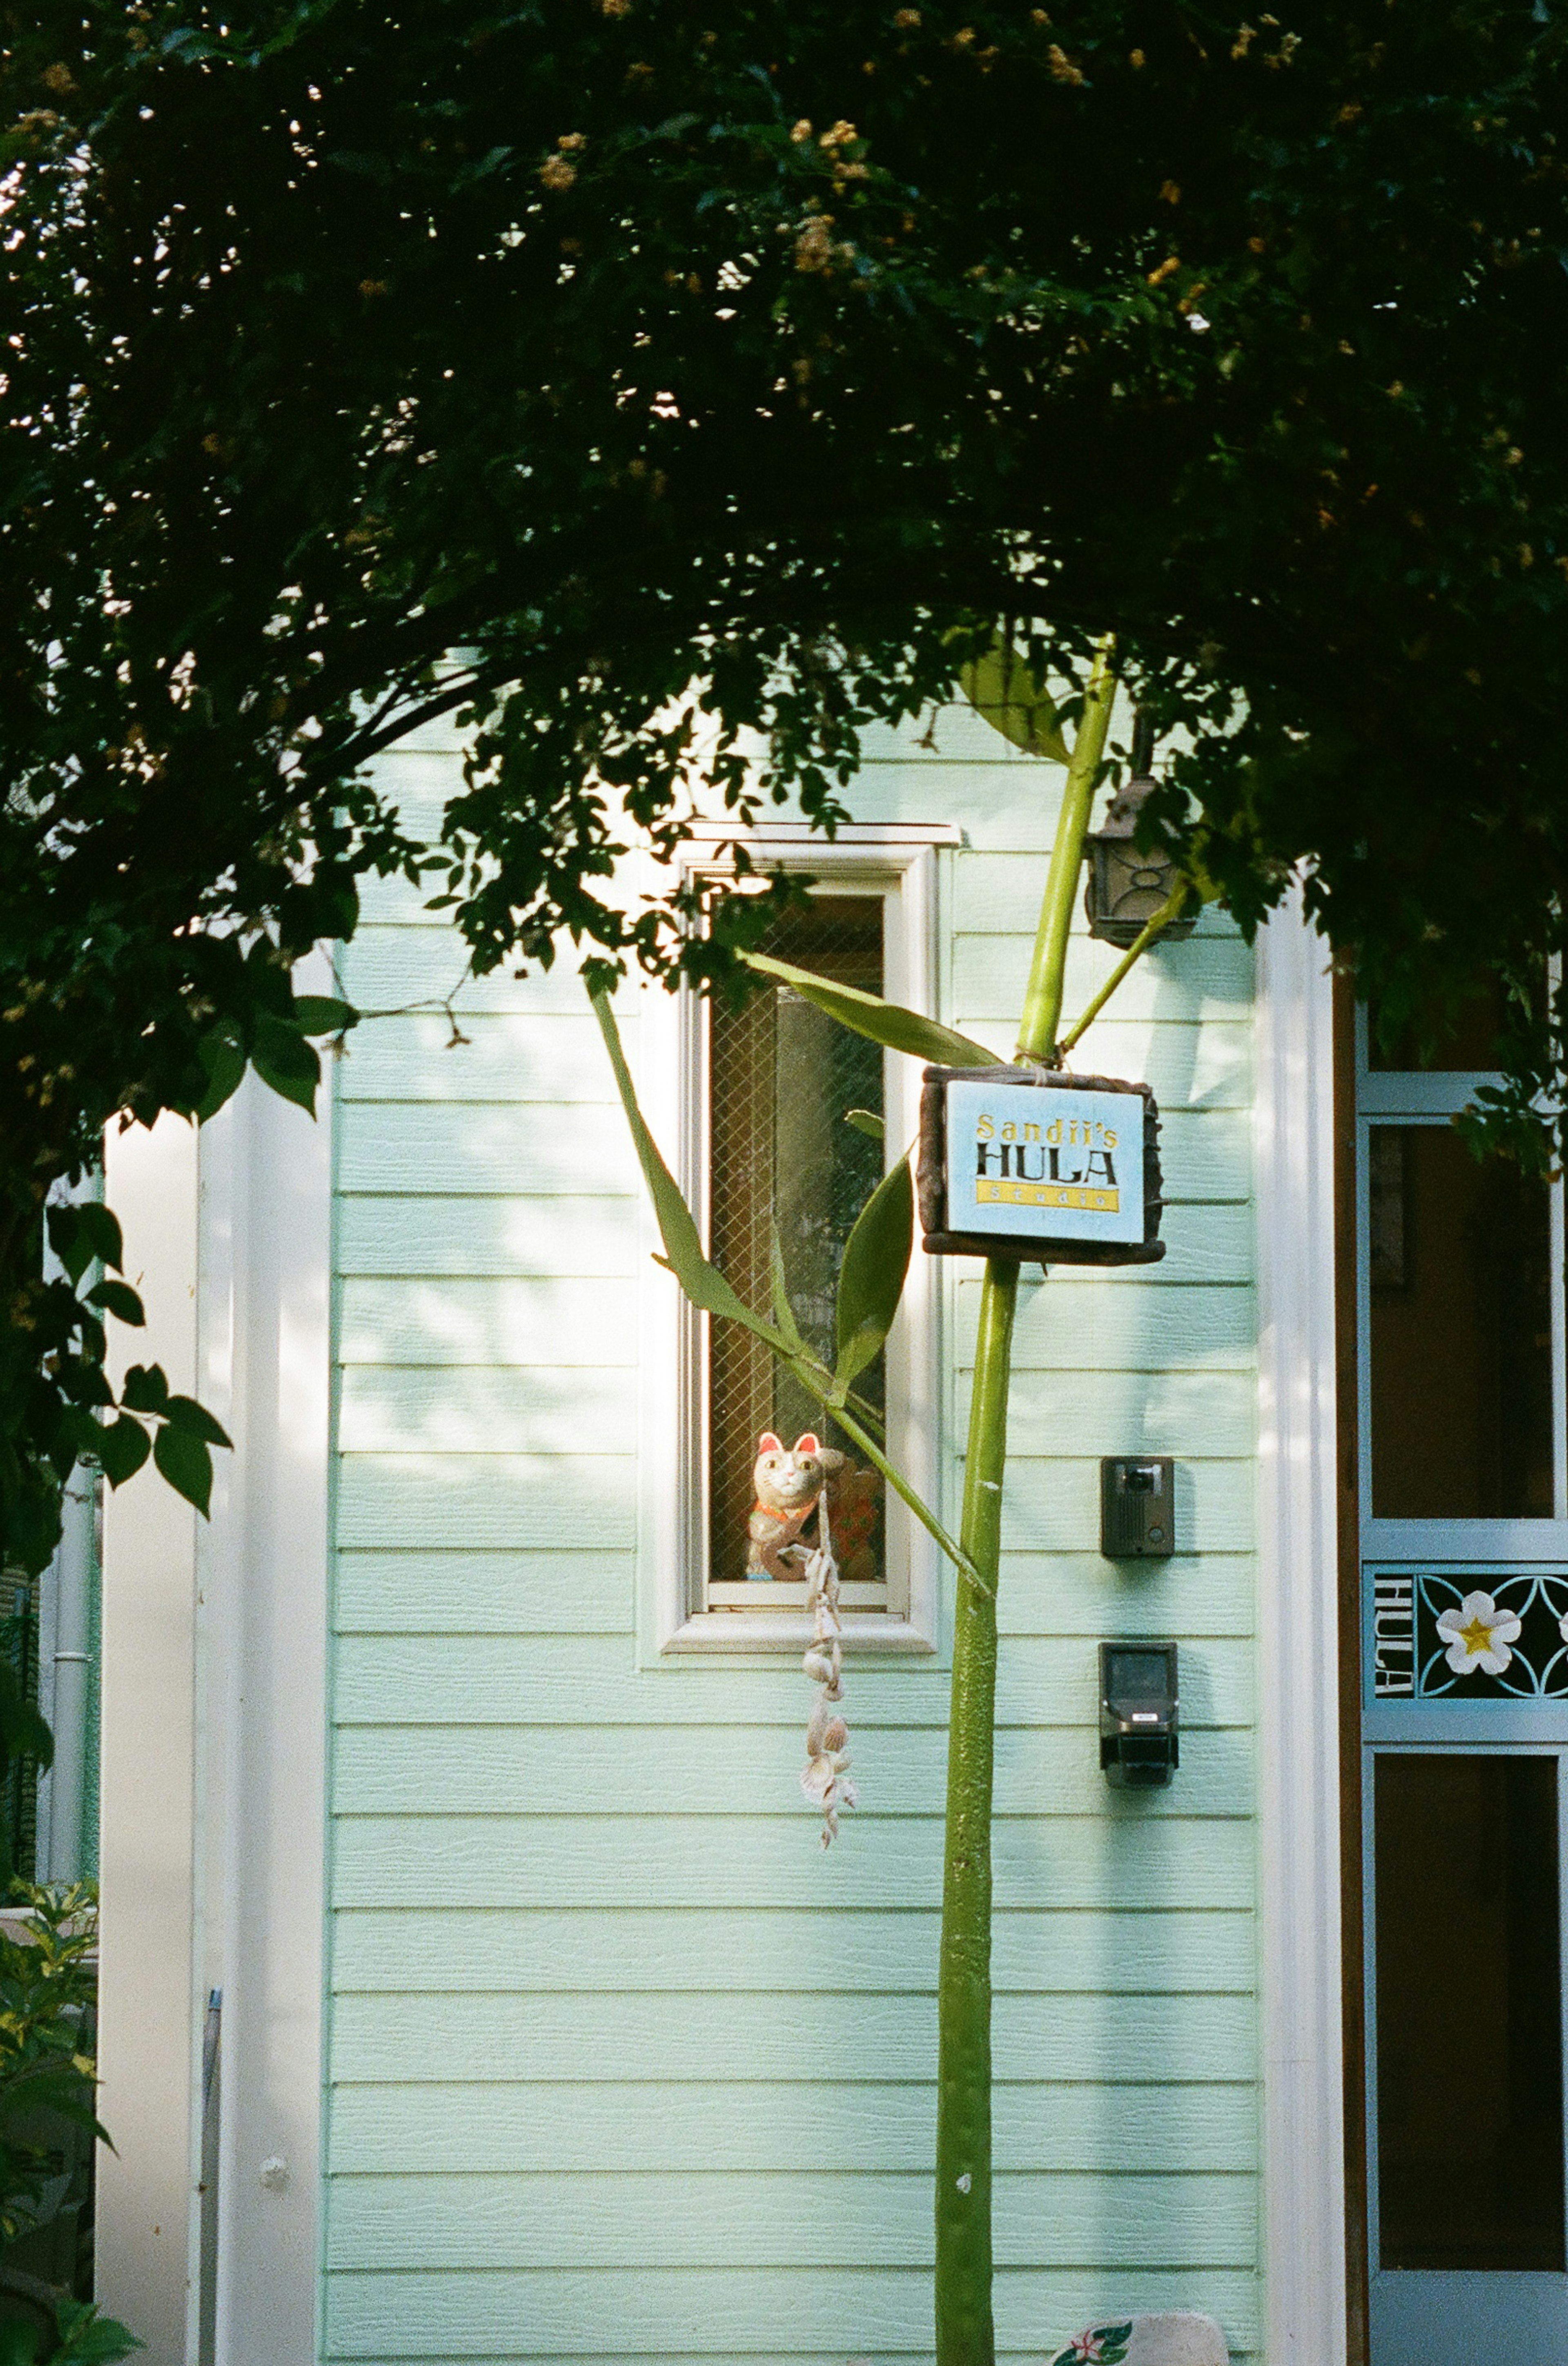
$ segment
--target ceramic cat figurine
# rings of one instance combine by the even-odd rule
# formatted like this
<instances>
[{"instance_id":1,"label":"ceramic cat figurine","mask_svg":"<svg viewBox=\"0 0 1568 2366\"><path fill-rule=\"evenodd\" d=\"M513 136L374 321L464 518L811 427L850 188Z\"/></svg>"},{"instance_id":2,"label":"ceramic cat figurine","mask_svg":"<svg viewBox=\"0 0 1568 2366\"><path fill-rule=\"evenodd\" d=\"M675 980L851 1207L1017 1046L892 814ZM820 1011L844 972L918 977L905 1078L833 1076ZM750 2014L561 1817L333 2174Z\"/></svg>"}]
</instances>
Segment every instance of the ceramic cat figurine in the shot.
<instances>
[{"instance_id":1,"label":"ceramic cat figurine","mask_svg":"<svg viewBox=\"0 0 1568 2366\"><path fill-rule=\"evenodd\" d=\"M880 1505L880 1487L876 1472L857 1468L842 1450L823 1447L813 1433L803 1434L790 1450L770 1431L760 1437L754 1473L755 1503L748 1523L747 1577L799 1581L805 1561L822 1536L818 1507L825 1488L829 1534L842 1576L859 1583L876 1579L878 1572L872 1539Z\"/></svg>"},{"instance_id":2,"label":"ceramic cat figurine","mask_svg":"<svg viewBox=\"0 0 1568 2366\"><path fill-rule=\"evenodd\" d=\"M804 1433L789 1450L774 1433L762 1434L754 1471L755 1501L748 1521L747 1577L798 1583L810 1550L801 1535L815 1508L826 1480L823 1452L815 1434Z\"/></svg>"}]
</instances>

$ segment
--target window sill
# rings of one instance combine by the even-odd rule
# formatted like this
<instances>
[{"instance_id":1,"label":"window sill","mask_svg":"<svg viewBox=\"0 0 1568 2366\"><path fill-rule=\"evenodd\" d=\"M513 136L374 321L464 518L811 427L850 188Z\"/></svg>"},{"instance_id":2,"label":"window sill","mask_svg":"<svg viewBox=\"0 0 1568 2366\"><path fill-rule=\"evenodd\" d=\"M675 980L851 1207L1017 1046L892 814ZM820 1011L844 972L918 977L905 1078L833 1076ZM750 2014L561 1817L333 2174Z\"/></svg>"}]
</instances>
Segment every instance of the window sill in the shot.
<instances>
[{"instance_id":1,"label":"window sill","mask_svg":"<svg viewBox=\"0 0 1568 2366\"><path fill-rule=\"evenodd\" d=\"M738 1609L704 1611L692 1615L659 1647L663 1654L718 1653L728 1659L738 1653L802 1653L814 1639L813 1623L801 1611ZM848 1610L844 1615L844 1643L847 1659L867 1653L933 1657L935 1642L907 1618Z\"/></svg>"}]
</instances>

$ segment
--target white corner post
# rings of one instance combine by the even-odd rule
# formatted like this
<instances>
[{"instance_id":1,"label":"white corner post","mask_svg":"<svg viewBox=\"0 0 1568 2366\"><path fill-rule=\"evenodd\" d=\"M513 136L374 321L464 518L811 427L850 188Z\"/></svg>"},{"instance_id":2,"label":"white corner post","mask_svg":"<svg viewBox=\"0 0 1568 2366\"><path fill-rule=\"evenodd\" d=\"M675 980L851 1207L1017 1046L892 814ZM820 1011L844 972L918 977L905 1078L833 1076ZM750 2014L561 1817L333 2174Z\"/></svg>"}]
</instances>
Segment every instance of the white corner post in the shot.
<instances>
[{"instance_id":1,"label":"white corner post","mask_svg":"<svg viewBox=\"0 0 1568 2366\"><path fill-rule=\"evenodd\" d=\"M174 1390L196 1395L227 1426L235 1451L216 1451L211 1522L202 1522L150 1468L106 1502L104 1521L100 2030L101 2114L117 2148L98 2151L97 2296L146 2343L145 2366L314 2366L318 2354L325 1819L331 1121L330 1085L317 1123L251 1080L199 1138L175 1118L108 1138L106 1195L125 1230L128 1277L143 1290L149 1329L116 1337L122 1361L161 1361Z\"/></svg>"},{"instance_id":2,"label":"white corner post","mask_svg":"<svg viewBox=\"0 0 1568 2366\"><path fill-rule=\"evenodd\" d=\"M145 2366L185 2366L196 2193L191 2155L197 2070L193 2041L195 1909L196 1515L149 1466L106 1503L104 1519L100 1861L99 2113L115 2144L97 2150L95 2214L96 2289L101 2304L141 2338ZM124 1227L128 1279L140 1290L148 1315L144 1332L110 1324L116 1384L129 1362L161 1362L175 1392L194 1391L197 1367L197 1152L196 1130L168 1115L151 1130L110 1131L106 1146L106 1198Z\"/></svg>"},{"instance_id":3,"label":"white corner post","mask_svg":"<svg viewBox=\"0 0 1568 2366\"><path fill-rule=\"evenodd\" d=\"M313 2366L318 2354L325 1829L332 1091L329 1058L316 1121L251 1079L203 1134L203 1396L236 1439L236 1454L218 1456L212 1523L198 1543L205 1637L202 1681L205 1898L204 2001L218 1989L217 2093L209 2101L207 2158L217 2199L205 2231L208 2289L200 2333L199 2366Z\"/></svg>"},{"instance_id":4,"label":"white corner post","mask_svg":"<svg viewBox=\"0 0 1568 2366\"><path fill-rule=\"evenodd\" d=\"M1298 890L1260 932L1258 943L1256 1177L1260 1292L1260 1659L1261 1993L1264 2355L1271 2366L1344 2366L1347 2338L1339 1797L1333 1019L1328 946L1305 922Z\"/></svg>"}]
</instances>

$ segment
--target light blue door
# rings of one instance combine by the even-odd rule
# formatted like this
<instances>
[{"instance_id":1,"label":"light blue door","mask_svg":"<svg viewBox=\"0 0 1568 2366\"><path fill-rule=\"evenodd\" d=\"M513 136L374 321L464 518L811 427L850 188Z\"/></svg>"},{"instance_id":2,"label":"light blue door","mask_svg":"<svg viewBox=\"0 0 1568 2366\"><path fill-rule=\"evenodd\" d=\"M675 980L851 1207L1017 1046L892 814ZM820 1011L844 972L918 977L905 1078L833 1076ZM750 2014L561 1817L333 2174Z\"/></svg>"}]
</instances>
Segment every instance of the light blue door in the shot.
<instances>
[{"instance_id":1,"label":"light blue door","mask_svg":"<svg viewBox=\"0 0 1568 2366\"><path fill-rule=\"evenodd\" d=\"M1450 1068L1374 1065L1363 1022L1358 1060L1359 1282L1370 2366L1475 2366L1475 2360L1568 2361L1568 2207L1564 2172L1564 1842L1568 1798L1568 1448L1562 1188L1475 1161L1450 1121L1484 1078L1484 1048L1455 1045Z\"/></svg>"}]
</instances>

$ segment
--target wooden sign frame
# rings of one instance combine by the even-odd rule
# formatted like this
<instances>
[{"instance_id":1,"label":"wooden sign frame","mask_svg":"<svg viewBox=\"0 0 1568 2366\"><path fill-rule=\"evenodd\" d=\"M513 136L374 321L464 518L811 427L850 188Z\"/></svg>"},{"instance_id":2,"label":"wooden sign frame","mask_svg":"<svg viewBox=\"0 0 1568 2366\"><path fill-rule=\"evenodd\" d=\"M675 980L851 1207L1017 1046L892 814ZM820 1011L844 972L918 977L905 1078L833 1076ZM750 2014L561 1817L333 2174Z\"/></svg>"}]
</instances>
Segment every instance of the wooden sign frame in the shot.
<instances>
[{"instance_id":1,"label":"wooden sign frame","mask_svg":"<svg viewBox=\"0 0 1568 2366\"><path fill-rule=\"evenodd\" d=\"M1166 1254L1159 1234L1163 1203L1158 1104L1148 1084L1028 1066L1001 1065L969 1068L926 1067L923 1073L916 1182L924 1251L930 1255L1014 1257L1033 1263L1116 1267L1157 1262ZM956 1083L1032 1087L1046 1095L1060 1090L1137 1098L1141 1102L1143 1156L1143 1238L1132 1241L1102 1241L1051 1234L985 1233L947 1229L947 1087Z\"/></svg>"}]
</instances>

